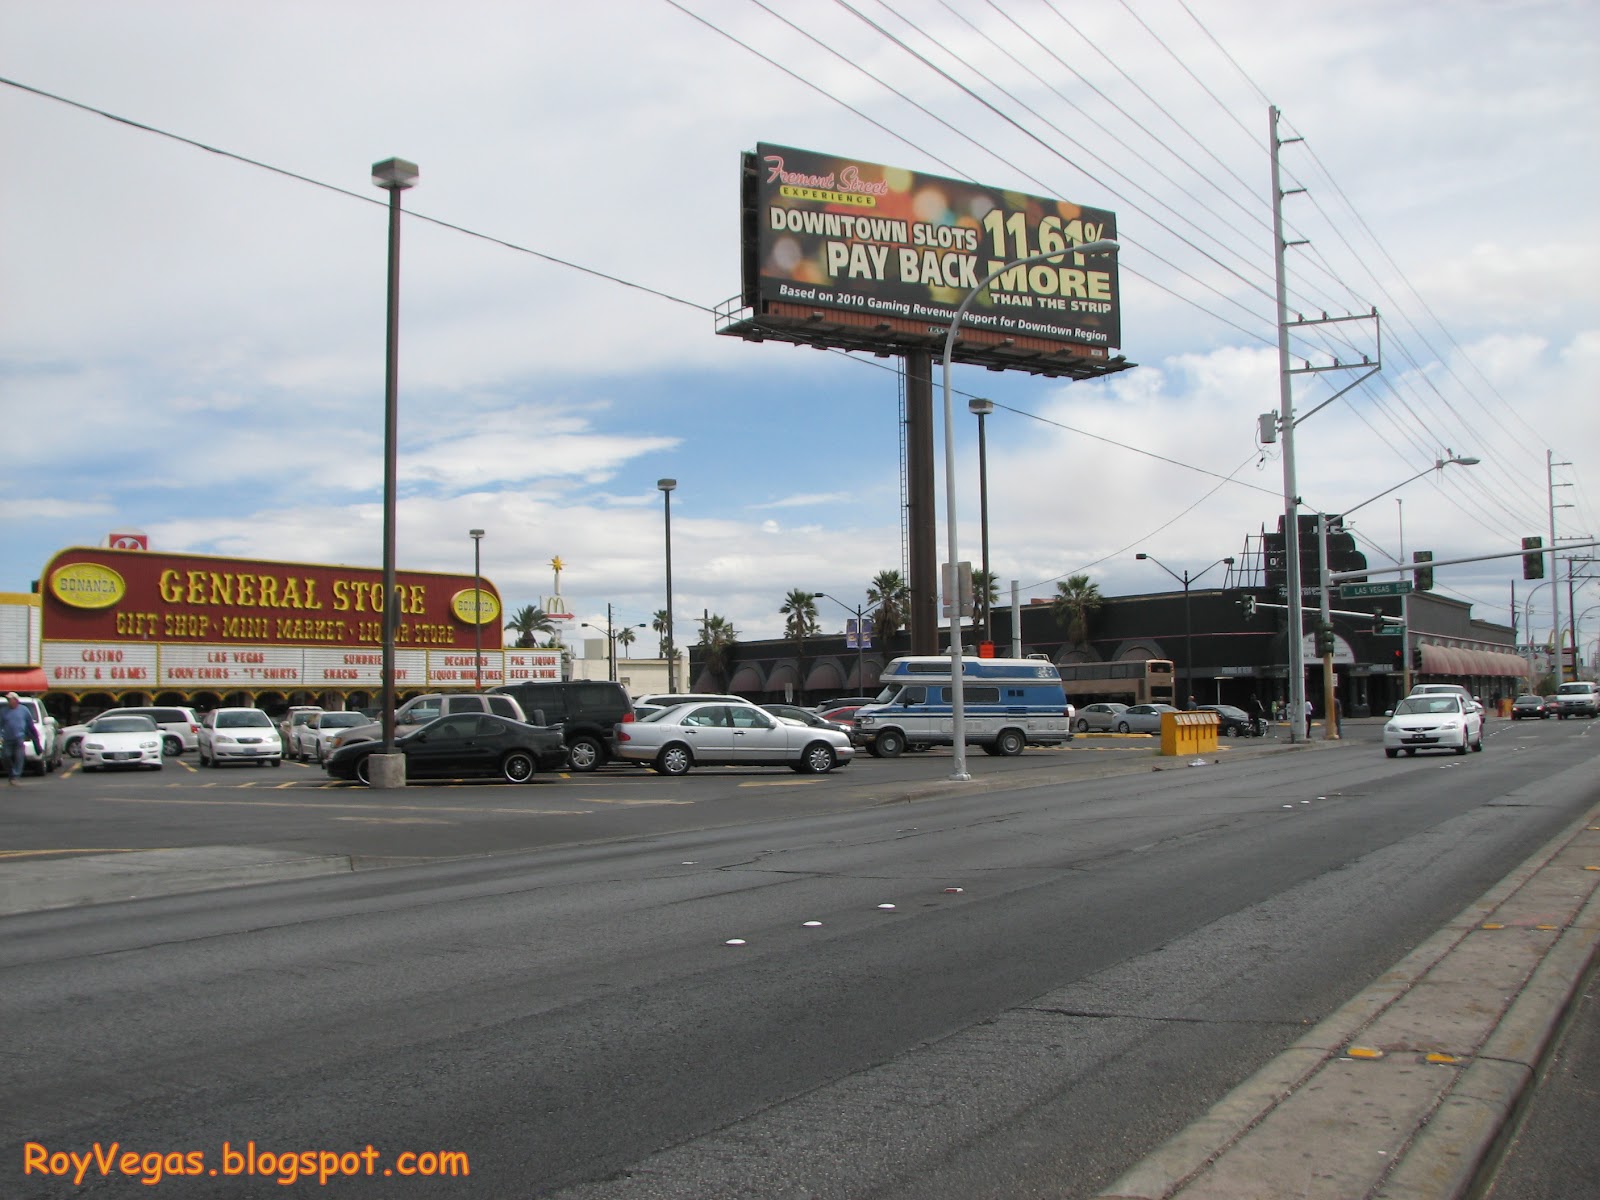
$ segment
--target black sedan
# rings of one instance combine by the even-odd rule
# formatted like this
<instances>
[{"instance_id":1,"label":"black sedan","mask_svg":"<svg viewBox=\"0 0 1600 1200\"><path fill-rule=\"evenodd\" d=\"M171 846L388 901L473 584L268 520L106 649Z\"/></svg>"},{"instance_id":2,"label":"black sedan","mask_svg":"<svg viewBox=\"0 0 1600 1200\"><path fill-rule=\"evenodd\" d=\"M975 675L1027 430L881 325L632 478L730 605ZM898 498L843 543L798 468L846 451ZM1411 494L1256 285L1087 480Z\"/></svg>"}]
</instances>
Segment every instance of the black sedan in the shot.
<instances>
[{"instance_id":1,"label":"black sedan","mask_svg":"<svg viewBox=\"0 0 1600 1200\"><path fill-rule=\"evenodd\" d=\"M407 779L482 777L498 777L515 784L529 781L538 770L555 770L565 766L567 752L561 726L535 726L487 713L465 713L441 717L395 740L395 749L405 754ZM381 741L365 741L338 748L326 760L324 766L330 777L368 782L369 757L382 749Z\"/></svg>"},{"instance_id":2,"label":"black sedan","mask_svg":"<svg viewBox=\"0 0 1600 1200\"><path fill-rule=\"evenodd\" d=\"M1249 714L1234 705L1199 705L1197 711L1208 711L1216 714L1219 722L1219 735L1228 736L1250 736L1253 731L1252 721Z\"/></svg>"},{"instance_id":3,"label":"black sedan","mask_svg":"<svg viewBox=\"0 0 1600 1200\"><path fill-rule=\"evenodd\" d=\"M1531 694L1517 696L1513 703L1511 715L1514 720L1528 718L1547 719L1551 711L1543 696Z\"/></svg>"}]
</instances>

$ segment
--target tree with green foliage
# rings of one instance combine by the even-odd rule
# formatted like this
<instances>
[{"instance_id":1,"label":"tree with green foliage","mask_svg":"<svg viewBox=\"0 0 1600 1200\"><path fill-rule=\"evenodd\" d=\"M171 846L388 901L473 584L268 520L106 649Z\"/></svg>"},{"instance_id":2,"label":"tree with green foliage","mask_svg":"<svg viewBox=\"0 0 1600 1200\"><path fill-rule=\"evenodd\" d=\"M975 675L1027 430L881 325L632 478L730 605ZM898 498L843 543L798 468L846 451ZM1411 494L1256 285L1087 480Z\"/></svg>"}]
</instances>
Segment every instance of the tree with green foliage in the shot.
<instances>
[{"instance_id":1,"label":"tree with green foliage","mask_svg":"<svg viewBox=\"0 0 1600 1200\"><path fill-rule=\"evenodd\" d=\"M516 648L530 648L538 645L537 635L542 633L551 635L553 641L558 628L548 614L536 605L525 605L515 613L505 626L506 629L514 631L517 635L515 643Z\"/></svg>"},{"instance_id":2,"label":"tree with green foliage","mask_svg":"<svg viewBox=\"0 0 1600 1200\"><path fill-rule=\"evenodd\" d=\"M702 652L702 661L705 668L725 691L728 685L733 650L739 635L729 620L717 614L707 614L703 621L698 644Z\"/></svg>"},{"instance_id":3,"label":"tree with green foliage","mask_svg":"<svg viewBox=\"0 0 1600 1200\"><path fill-rule=\"evenodd\" d=\"M1057 594L1052 601L1053 614L1057 623L1065 626L1068 645L1079 645L1087 641L1092 619L1105 603L1096 583L1086 574L1079 574L1057 583Z\"/></svg>"},{"instance_id":4,"label":"tree with green foliage","mask_svg":"<svg viewBox=\"0 0 1600 1200\"><path fill-rule=\"evenodd\" d=\"M636 641L636 634L633 626L625 626L616 632L616 642L624 648L624 657L631 657L626 650Z\"/></svg>"},{"instance_id":5,"label":"tree with green foliage","mask_svg":"<svg viewBox=\"0 0 1600 1200\"><path fill-rule=\"evenodd\" d=\"M886 645L891 637L905 624L909 609L909 587L900 570L890 569L881 571L874 577L867 591L868 604L873 606L874 633Z\"/></svg>"}]
</instances>

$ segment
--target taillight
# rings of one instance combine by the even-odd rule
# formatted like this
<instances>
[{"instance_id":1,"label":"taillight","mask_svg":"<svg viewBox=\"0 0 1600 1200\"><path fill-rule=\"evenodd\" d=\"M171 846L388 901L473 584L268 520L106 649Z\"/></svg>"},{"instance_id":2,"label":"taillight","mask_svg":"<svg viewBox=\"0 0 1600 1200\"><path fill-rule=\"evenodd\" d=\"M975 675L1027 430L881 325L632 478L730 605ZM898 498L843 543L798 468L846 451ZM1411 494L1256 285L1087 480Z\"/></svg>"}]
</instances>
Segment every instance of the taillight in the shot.
<instances>
[{"instance_id":1,"label":"taillight","mask_svg":"<svg viewBox=\"0 0 1600 1200\"><path fill-rule=\"evenodd\" d=\"M622 723L628 723L636 720L636 716L633 711L629 710L624 715L622 719Z\"/></svg>"},{"instance_id":2,"label":"taillight","mask_svg":"<svg viewBox=\"0 0 1600 1200\"><path fill-rule=\"evenodd\" d=\"M631 740L630 736L626 732L625 730L619 729L616 736L619 742L623 742Z\"/></svg>"}]
</instances>

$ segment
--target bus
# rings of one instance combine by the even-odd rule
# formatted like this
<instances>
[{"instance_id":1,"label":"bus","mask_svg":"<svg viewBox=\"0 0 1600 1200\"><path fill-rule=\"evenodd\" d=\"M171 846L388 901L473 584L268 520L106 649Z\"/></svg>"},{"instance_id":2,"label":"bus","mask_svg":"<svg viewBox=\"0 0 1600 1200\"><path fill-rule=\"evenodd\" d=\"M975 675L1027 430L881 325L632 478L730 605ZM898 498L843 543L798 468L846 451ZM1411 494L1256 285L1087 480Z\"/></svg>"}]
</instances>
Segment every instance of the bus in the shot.
<instances>
[{"instance_id":1,"label":"bus","mask_svg":"<svg viewBox=\"0 0 1600 1200\"><path fill-rule=\"evenodd\" d=\"M1147 660L1107 661L1060 664L1058 668L1066 695L1074 707L1096 702L1113 701L1127 704L1160 703L1174 705L1174 666L1172 660L1148 659Z\"/></svg>"}]
</instances>

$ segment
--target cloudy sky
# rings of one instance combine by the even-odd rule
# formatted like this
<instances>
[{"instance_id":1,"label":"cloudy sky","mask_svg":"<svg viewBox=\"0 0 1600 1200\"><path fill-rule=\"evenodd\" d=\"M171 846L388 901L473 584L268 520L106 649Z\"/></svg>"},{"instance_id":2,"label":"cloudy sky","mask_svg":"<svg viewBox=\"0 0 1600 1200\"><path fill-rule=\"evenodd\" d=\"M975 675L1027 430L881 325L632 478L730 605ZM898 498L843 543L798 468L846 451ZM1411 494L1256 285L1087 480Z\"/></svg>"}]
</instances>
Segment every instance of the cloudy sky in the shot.
<instances>
[{"instance_id":1,"label":"cloudy sky","mask_svg":"<svg viewBox=\"0 0 1600 1200\"><path fill-rule=\"evenodd\" d=\"M1258 446L1256 415L1278 406L1267 106L1282 109L1287 204L1291 308L1303 313L1381 312L1383 371L1298 426L1298 490L1313 511L1351 508L1452 453L1484 461L1415 480L1355 518L1371 557L1413 548L1444 558L1506 550L1547 529L1546 451L1555 451L1559 533L1600 532L1599 9L1590 0L1260 5L1253 0L621 0L583 5L474 1L0 0L0 399L5 417L0 590L25 590L54 551L136 527L159 549L378 566L380 562L386 198L370 184L370 164L397 155L421 166L404 222L399 547L402 568L471 571L470 527L484 527L483 566L512 608L550 593L550 558L565 560L564 591L581 620L643 622L664 603L660 477L673 476L673 563L678 619L720 612L749 637L778 633L783 595L799 586L858 603L875 572L903 564L895 361L715 336L714 309L739 291L737 156L767 141L1067 199L1118 214L1124 354L1140 367L1097 383L956 368L960 556L978 560L976 430L965 400L987 395L992 558L998 575L1037 597L1084 570L1109 594L1163 590L1171 581L1135 551L1191 572L1230 554L1283 511L1279 448ZM1507 621L1515 560L1440 571L1441 591ZM1298 375L1296 409L1305 414L1353 377ZM1368 325L1336 326L1347 347L1367 349ZM844 611L821 600L825 629Z\"/></svg>"}]
</instances>

